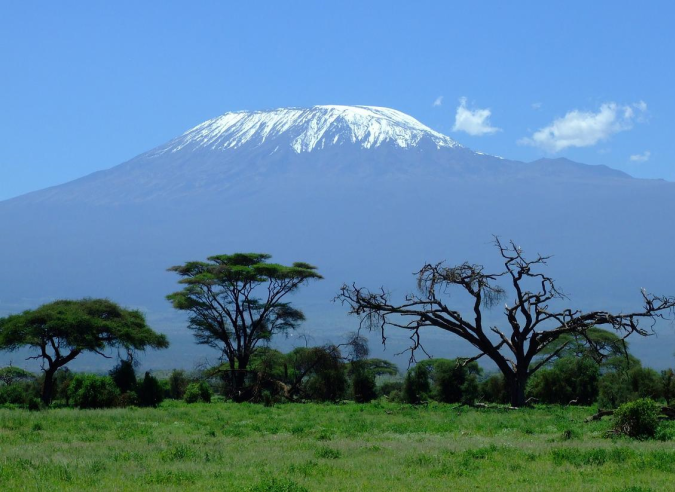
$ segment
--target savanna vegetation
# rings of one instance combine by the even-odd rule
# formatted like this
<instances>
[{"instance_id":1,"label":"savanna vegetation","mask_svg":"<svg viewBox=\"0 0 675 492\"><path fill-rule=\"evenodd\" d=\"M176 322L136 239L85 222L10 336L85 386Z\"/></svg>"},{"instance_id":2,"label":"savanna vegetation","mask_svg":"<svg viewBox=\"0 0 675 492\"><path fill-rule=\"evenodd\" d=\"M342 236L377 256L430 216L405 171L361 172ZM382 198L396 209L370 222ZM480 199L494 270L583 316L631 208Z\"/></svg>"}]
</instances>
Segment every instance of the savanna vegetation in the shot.
<instances>
[{"instance_id":1,"label":"savanna vegetation","mask_svg":"<svg viewBox=\"0 0 675 492\"><path fill-rule=\"evenodd\" d=\"M174 308L187 312L196 342L218 349L223 358L214 366L160 372L138 371L142 351L168 347L167 338L148 327L142 314L104 299L60 300L0 320L0 350L29 349L42 366L37 374L14 366L0 368L0 485L3 489L203 489L269 491L337 490L435 490L457 488L554 489L564 483L566 489L659 490L669 487L675 472L675 370L651 370L630 353L629 335L648 335L639 323L672 313L675 299L643 293L644 308L640 311L614 314L549 308L549 303L566 300L550 278L538 271L547 258L526 259L518 247L496 243L506 269L488 274L481 265L426 265L418 274L419 295L409 295L402 305L391 302L388 294L345 285L338 296L361 321L361 329L344 339L320 346L299 346L285 353L272 347L274 337L297 329L305 315L287 301L287 295L322 277L314 266L301 262L287 266L271 263L269 255L253 253L216 256L170 268L180 276L181 290L167 296ZM390 361L371 357L366 337L368 330L403 329L412 334L411 365L404 372ZM416 350L424 351L420 332L439 328L459 335L481 351L477 356L453 359L414 358ZM85 351L116 360L107 374L73 373L67 364ZM516 297L503 308L510 334L494 327L489 338L482 317L508 294L498 283L505 280ZM472 297L473 309L466 316L442 299L453 286ZM498 368L488 372L478 363L484 355Z\"/></svg>"}]
</instances>

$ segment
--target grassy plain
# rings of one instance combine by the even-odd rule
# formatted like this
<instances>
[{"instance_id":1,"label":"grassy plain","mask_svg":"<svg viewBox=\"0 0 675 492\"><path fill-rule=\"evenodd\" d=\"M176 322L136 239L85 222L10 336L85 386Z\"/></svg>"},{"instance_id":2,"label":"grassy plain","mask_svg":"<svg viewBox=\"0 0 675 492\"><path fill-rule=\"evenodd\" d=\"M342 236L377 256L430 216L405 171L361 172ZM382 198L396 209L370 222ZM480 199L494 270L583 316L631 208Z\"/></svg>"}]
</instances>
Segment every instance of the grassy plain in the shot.
<instances>
[{"instance_id":1,"label":"grassy plain","mask_svg":"<svg viewBox=\"0 0 675 492\"><path fill-rule=\"evenodd\" d=\"M675 441L637 441L603 438L612 420L584 424L584 418L595 411L591 408L544 407L514 411L495 409L479 410L440 405L425 407L375 403L364 405L283 404L268 408L259 405L219 403L190 405L169 401L156 409L125 409L91 410L56 409L40 412L0 409L0 490L185 490L319 491L464 490L603 490L627 491L672 490L675 485ZM672 423L666 423L666 435L675 435Z\"/></svg>"}]
</instances>

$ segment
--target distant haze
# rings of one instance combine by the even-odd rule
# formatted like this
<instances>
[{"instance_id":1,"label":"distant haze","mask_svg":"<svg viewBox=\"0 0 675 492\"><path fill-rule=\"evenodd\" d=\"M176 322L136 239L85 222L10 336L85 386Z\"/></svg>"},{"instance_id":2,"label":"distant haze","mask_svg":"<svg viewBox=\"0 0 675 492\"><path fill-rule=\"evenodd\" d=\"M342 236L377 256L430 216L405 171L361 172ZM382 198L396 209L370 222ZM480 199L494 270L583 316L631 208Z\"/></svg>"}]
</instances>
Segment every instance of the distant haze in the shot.
<instances>
[{"instance_id":1,"label":"distant haze","mask_svg":"<svg viewBox=\"0 0 675 492\"><path fill-rule=\"evenodd\" d=\"M358 320L345 315L345 308L330 302L343 282L386 288L400 298L415 287L413 274L424 262L479 263L498 270L500 265L491 241L493 234L516 241L527 254L553 254L549 272L569 296L568 305L585 309L629 310L639 308L641 286L657 294L675 294L675 262L671 261L674 241L675 183L636 179L606 166L589 166L564 159L544 159L528 164L474 152L395 109L365 107L317 106L312 108L230 113L210 120L161 146L113 168L61 185L0 202L0 260L4 279L0 284L0 316L34 307L57 298L106 297L146 312L153 327L170 335L171 349L143 356L144 365L153 368L189 367L202 356L218 356L194 345L183 315L173 312L164 296L178 288L176 275L165 271L169 266L215 254L248 251L271 253L277 262L305 261L316 265L326 279L304 288L291 300L308 315L303 329L316 343L337 342L358 327ZM648 365L659 368L672 365L675 339L670 323L657 325L658 339L632 340L633 351ZM474 356L474 348L435 328L426 333L427 349L435 356ZM405 334L392 331L386 352L380 354L378 334L370 336L374 352L406 365L407 356L393 356L407 346ZM79 367L108 368L112 362L92 358L81 361ZM25 364L17 354L1 354L0 363ZM283 349L295 345L293 338L277 341ZM497 306L490 321L501 323L501 311Z\"/></svg>"}]
</instances>

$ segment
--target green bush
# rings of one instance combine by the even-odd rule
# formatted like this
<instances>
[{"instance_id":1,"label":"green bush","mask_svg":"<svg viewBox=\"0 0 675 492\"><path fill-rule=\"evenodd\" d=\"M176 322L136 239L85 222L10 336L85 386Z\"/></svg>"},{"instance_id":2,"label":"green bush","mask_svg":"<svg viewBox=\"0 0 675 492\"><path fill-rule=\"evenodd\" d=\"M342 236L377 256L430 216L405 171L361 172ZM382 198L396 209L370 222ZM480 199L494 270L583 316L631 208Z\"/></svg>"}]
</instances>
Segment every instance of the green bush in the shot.
<instances>
[{"instance_id":1,"label":"green bush","mask_svg":"<svg viewBox=\"0 0 675 492\"><path fill-rule=\"evenodd\" d=\"M599 394L598 403L601 408L615 408L622 404L641 398L649 398L655 400L659 399L663 397L662 379L661 375L652 369L640 367L639 362L628 369L620 368L616 371L603 374L599 382Z\"/></svg>"},{"instance_id":2,"label":"green bush","mask_svg":"<svg viewBox=\"0 0 675 492\"><path fill-rule=\"evenodd\" d=\"M115 406L120 395L119 390L110 376L98 376L90 374L78 374L73 379L68 389L70 400L74 406L84 409L97 408L105 408Z\"/></svg>"},{"instance_id":3,"label":"green bush","mask_svg":"<svg viewBox=\"0 0 675 492\"><path fill-rule=\"evenodd\" d=\"M600 375L600 369L597 363L589 357L566 357L557 360L550 368L542 369L535 373L528 384L528 396L536 398L540 403L565 405L574 400L580 405L590 405L598 398L598 382Z\"/></svg>"},{"instance_id":4,"label":"green bush","mask_svg":"<svg viewBox=\"0 0 675 492\"><path fill-rule=\"evenodd\" d=\"M429 369L430 379L432 383L433 398L438 401L448 403L463 403L472 404L479 396L477 377L483 371L474 360L465 366L460 359L433 359L423 362Z\"/></svg>"},{"instance_id":5,"label":"green bush","mask_svg":"<svg viewBox=\"0 0 675 492\"><path fill-rule=\"evenodd\" d=\"M202 381L198 383L192 383L188 385L185 391L184 396L184 401L187 403L195 403L200 402L209 403L211 402L212 394L211 390L209 386L206 382Z\"/></svg>"},{"instance_id":6,"label":"green bush","mask_svg":"<svg viewBox=\"0 0 675 492\"><path fill-rule=\"evenodd\" d=\"M480 384L479 389L480 393L486 402L504 404L509 403L510 398L507 386L506 380L500 372L499 374L494 374L489 377Z\"/></svg>"},{"instance_id":7,"label":"green bush","mask_svg":"<svg viewBox=\"0 0 675 492\"><path fill-rule=\"evenodd\" d=\"M133 366L133 363L127 360L121 360L110 372L109 374L119 389L121 393L126 393L131 391L135 391L137 384L137 380L135 370Z\"/></svg>"},{"instance_id":8,"label":"green bush","mask_svg":"<svg viewBox=\"0 0 675 492\"><path fill-rule=\"evenodd\" d=\"M351 376L352 389L354 401L358 403L368 403L377 397L375 377L371 372L364 368L356 365Z\"/></svg>"},{"instance_id":9,"label":"green bush","mask_svg":"<svg viewBox=\"0 0 675 492\"><path fill-rule=\"evenodd\" d=\"M394 392L400 393L403 387L403 381L397 380L389 380L391 381L386 381L380 384L377 388L378 396L383 396L387 397L391 399L391 394Z\"/></svg>"},{"instance_id":10,"label":"green bush","mask_svg":"<svg viewBox=\"0 0 675 492\"><path fill-rule=\"evenodd\" d=\"M189 382L183 370L174 370L169 377L169 397L172 399L179 400L183 399L186 390L188 386Z\"/></svg>"},{"instance_id":11,"label":"green bush","mask_svg":"<svg viewBox=\"0 0 675 492\"><path fill-rule=\"evenodd\" d=\"M27 403L26 394L23 385L17 384L12 385L0 387L0 404L23 405Z\"/></svg>"},{"instance_id":12,"label":"green bush","mask_svg":"<svg viewBox=\"0 0 675 492\"><path fill-rule=\"evenodd\" d=\"M614 423L613 427L614 431L632 438L643 439L655 438L659 425L660 406L650 398L641 399L621 405L614 413Z\"/></svg>"},{"instance_id":13,"label":"green bush","mask_svg":"<svg viewBox=\"0 0 675 492\"><path fill-rule=\"evenodd\" d=\"M158 379L146 372L143 381L138 386L137 394L138 396L138 402L140 406L155 407L163 401L165 391Z\"/></svg>"},{"instance_id":14,"label":"green bush","mask_svg":"<svg viewBox=\"0 0 675 492\"><path fill-rule=\"evenodd\" d=\"M405 377L402 394L404 402L415 404L427 399L430 392L429 372L426 365L422 364L417 364L416 366L409 370Z\"/></svg>"}]
</instances>

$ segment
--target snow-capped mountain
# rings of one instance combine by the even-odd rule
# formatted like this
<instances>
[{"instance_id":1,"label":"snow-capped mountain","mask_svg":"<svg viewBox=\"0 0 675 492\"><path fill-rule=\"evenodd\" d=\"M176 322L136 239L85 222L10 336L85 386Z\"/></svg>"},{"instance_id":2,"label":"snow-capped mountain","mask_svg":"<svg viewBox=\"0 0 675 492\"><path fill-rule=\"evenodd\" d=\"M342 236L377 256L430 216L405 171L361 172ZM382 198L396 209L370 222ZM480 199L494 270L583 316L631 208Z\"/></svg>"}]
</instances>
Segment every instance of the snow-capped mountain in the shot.
<instances>
[{"instance_id":1,"label":"snow-capped mountain","mask_svg":"<svg viewBox=\"0 0 675 492\"><path fill-rule=\"evenodd\" d=\"M213 150L236 149L246 145L257 146L270 142L283 146L290 146L296 153L307 152L333 145L354 144L366 149L390 143L401 148L415 147L426 140L439 148L444 147L448 148L461 147L452 139L431 129L412 117L401 112L386 107L323 105L310 108L283 108L267 111L241 111L227 113L198 125L159 149L156 153L177 152L184 148L192 149L207 148Z\"/></svg>"},{"instance_id":2,"label":"snow-capped mountain","mask_svg":"<svg viewBox=\"0 0 675 492\"><path fill-rule=\"evenodd\" d=\"M325 279L291 299L308 314L306 329L318 343L341 340L340 335L357 327L340 306L330 303L342 281L377 287L384 286L399 296L414 289L413 273L426 261L483 263L498 268L490 242L493 234L517 241L527 253L554 254L550 273L570 297L571 307L620 309L638 304L640 287L672 296L675 271L671 248L675 241L675 217L662 211L675 210L675 183L636 179L605 166L590 166L563 159L544 159L527 164L475 152L399 111L366 106L317 106L310 108L228 113L203 123L160 146L115 167L60 185L0 203L0 270L0 316L58 298L106 297L146 311L153 326L170 334L174 351L157 355L153 367L191 366L195 359L195 347L181 317L174 314L163 296L176 289L176 278L165 268L182 262L235 251L270 252L278 262L308 261L318 266ZM444 334L435 333L429 345L437 356L474 355L466 346L448 344ZM634 343L637 355L663 361L672 355L672 347L664 352L661 345ZM391 336L389 354L405 347L406 338Z\"/></svg>"}]
</instances>

